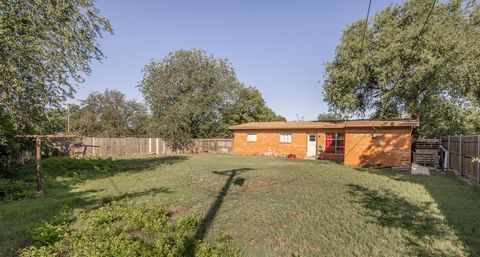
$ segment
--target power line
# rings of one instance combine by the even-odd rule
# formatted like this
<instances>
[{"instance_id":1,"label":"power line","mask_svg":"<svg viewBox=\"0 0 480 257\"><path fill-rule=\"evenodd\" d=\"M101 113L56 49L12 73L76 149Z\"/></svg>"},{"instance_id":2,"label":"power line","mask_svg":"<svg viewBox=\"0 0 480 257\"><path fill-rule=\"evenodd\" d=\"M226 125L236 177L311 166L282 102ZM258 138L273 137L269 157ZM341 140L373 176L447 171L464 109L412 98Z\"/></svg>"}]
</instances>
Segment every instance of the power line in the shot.
<instances>
[{"instance_id":1,"label":"power line","mask_svg":"<svg viewBox=\"0 0 480 257\"><path fill-rule=\"evenodd\" d=\"M370 14L371 6L371 4L372 0L369 0L369 3L367 13L365 24L361 41L360 51L363 51L364 42L365 40L366 32L368 28L368 22ZM355 74L357 77L358 79L358 73L359 65L356 65L356 69Z\"/></svg>"},{"instance_id":2,"label":"power line","mask_svg":"<svg viewBox=\"0 0 480 257\"><path fill-rule=\"evenodd\" d=\"M437 0L433 0L433 2L428 14L418 35L417 36L414 44L410 52L409 56L411 56L413 52L417 45L421 35L424 31L435 6Z\"/></svg>"},{"instance_id":3,"label":"power line","mask_svg":"<svg viewBox=\"0 0 480 257\"><path fill-rule=\"evenodd\" d=\"M368 24L370 13L372 0L369 0L369 3L367 13L364 29L362 37L361 45L360 50L363 50L364 41L365 41L366 32L368 28Z\"/></svg>"},{"instance_id":4,"label":"power line","mask_svg":"<svg viewBox=\"0 0 480 257\"><path fill-rule=\"evenodd\" d=\"M368 28L368 24L370 13L372 0L369 0L369 2L367 12L364 29L363 32L361 42L360 51L363 52L364 43L366 35L367 30ZM355 70L355 76L357 77L358 81L359 83L360 81L360 79L358 74L359 72L359 65L356 65ZM347 115L345 113L344 115L346 120Z\"/></svg>"}]
</instances>

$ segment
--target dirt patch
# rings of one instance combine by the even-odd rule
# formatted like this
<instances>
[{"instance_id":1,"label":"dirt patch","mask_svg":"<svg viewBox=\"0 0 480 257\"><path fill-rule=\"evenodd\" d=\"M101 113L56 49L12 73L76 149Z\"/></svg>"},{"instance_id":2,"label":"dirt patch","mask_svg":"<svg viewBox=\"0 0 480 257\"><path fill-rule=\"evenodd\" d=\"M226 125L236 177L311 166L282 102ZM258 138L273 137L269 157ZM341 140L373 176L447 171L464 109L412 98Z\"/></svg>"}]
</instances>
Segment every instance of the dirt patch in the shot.
<instances>
[{"instance_id":1,"label":"dirt patch","mask_svg":"<svg viewBox=\"0 0 480 257\"><path fill-rule=\"evenodd\" d=\"M301 213L297 213L296 218L300 220L301 220L305 219L310 218L311 215L305 212L299 212Z\"/></svg>"},{"instance_id":2,"label":"dirt patch","mask_svg":"<svg viewBox=\"0 0 480 257\"><path fill-rule=\"evenodd\" d=\"M270 179L272 180L257 180L249 181L246 186L246 191L261 191L272 188L280 184L277 180L276 180Z\"/></svg>"},{"instance_id":3,"label":"dirt patch","mask_svg":"<svg viewBox=\"0 0 480 257\"><path fill-rule=\"evenodd\" d=\"M291 240L288 238L279 238L278 240L280 245L283 247L284 246L290 245L291 244Z\"/></svg>"},{"instance_id":4,"label":"dirt patch","mask_svg":"<svg viewBox=\"0 0 480 257\"><path fill-rule=\"evenodd\" d=\"M182 213L185 209L185 208L179 205L170 204L165 206L165 212L166 210L168 214L172 216L176 214Z\"/></svg>"}]
</instances>

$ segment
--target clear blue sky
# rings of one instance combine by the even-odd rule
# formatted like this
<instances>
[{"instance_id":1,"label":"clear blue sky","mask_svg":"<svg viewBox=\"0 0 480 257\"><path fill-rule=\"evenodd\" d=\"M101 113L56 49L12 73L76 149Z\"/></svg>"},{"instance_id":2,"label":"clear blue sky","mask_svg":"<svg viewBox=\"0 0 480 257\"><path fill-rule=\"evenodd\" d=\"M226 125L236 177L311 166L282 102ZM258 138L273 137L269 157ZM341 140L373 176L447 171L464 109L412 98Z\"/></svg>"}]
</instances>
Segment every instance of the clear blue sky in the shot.
<instances>
[{"instance_id":1,"label":"clear blue sky","mask_svg":"<svg viewBox=\"0 0 480 257\"><path fill-rule=\"evenodd\" d=\"M259 89L267 103L274 111L290 120L295 120L297 115L304 116L305 120L313 120L321 112L326 112L329 107L323 102L322 83L324 76L324 63L332 59L343 28L348 24L367 15L368 0L345 0L329 1L325 0L299 1L220 0L160 1L98 0L97 4L103 15L110 20L115 35L107 35L101 41L101 47L107 58L102 63L96 62L92 63L93 72L79 88L75 98L82 99L91 91L102 91L107 88L121 90L130 98L143 101L143 97L136 87L142 76L141 69L152 59L161 59L169 53L179 49L187 49L200 48L217 57L229 59L236 71L240 81ZM393 3L403 2L399 0L372 0L372 13Z\"/></svg>"}]
</instances>

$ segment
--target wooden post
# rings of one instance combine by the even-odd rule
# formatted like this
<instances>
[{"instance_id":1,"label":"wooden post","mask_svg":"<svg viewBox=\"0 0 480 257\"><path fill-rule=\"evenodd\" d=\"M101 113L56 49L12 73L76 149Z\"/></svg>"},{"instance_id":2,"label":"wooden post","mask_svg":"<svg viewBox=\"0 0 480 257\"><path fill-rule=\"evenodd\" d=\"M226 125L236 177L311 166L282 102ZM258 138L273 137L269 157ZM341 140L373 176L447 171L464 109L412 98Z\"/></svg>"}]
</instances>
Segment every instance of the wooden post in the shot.
<instances>
[{"instance_id":1,"label":"wooden post","mask_svg":"<svg viewBox=\"0 0 480 257\"><path fill-rule=\"evenodd\" d=\"M156 155L159 155L159 138L156 138L156 152L155 150Z\"/></svg>"},{"instance_id":2,"label":"wooden post","mask_svg":"<svg viewBox=\"0 0 480 257\"><path fill-rule=\"evenodd\" d=\"M164 156L166 153L166 144L164 140L162 138L162 149Z\"/></svg>"},{"instance_id":3,"label":"wooden post","mask_svg":"<svg viewBox=\"0 0 480 257\"><path fill-rule=\"evenodd\" d=\"M150 137L148 142L149 144L148 148L149 147L148 149L150 150L148 150L149 154L152 152L152 140Z\"/></svg>"},{"instance_id":4,"label":"wooden post","mask_svg":"<svg viewBox=\"0 0 480 257\"><path fill-rule=\"evenodd\" d=\"M41 196L43 195L42 180L42 176L41 178L42 173L41 156L41 139L40 137L36 137L36 182L37 182L36 189L36 196Z\"/></svg>"},{"instance_id":5,"label":"wooden post","mask_svg":"<svg viewBox=\"0 0 480 257\"><path fill-rule=\"evenodd\" d=\"M480 158L480 135L478 135L477 138L477 158ZM477 184L480 184L480 164L478 161L477 164Z\"/></svg>"},{"instance_id":6,"label":"wooden post","mask_svg":"<svg viewBox=\"0 0 480 257\"><path fill-rule=\"evenodd\" d=\"M63 135L59 134L61 135L17 135L14 137L19 138L30 138L35 139L36 143L35 148L36 170L36 183L37 181L36 190L36 196L42 196L43 194L42 175L41 154L41 144L42 138L76 138L79 136L73 135Z\"/></svg>"},{"instance_id":7,"label":"wooden post","mask_svg":"<svg viewBox=\"0 0 480 257\"><path fill-rule=\"evenodd\" d=\"M460 173L460 176L464 175L462 173L462 135L460 135L459 138L459 160L458 169Z\"/></svg>"},{"instance_id":8,"label":"wooden post","mask_svg":"<svg viewBox=\"0 0 480 257\"><path fill-rule=\"evenodd\" d=\"M92 156L95 156L95 147L92 147ZM95 137L92 137L92 145L96 146L95 145Z\"/></svg>"},{"instance_id":9,"label":"wooden post","mask_svg":"<svg viewBox=\"0 0 480 257\"><path fill-rule=\"evenodd\" d=\"M451 140L450 135L448 135L448 139L447 152L448 150L447 155L448 155L447 158L447 169L450 170L451 168L450 164L451 162Z\"/></svg>"}]
</instances>

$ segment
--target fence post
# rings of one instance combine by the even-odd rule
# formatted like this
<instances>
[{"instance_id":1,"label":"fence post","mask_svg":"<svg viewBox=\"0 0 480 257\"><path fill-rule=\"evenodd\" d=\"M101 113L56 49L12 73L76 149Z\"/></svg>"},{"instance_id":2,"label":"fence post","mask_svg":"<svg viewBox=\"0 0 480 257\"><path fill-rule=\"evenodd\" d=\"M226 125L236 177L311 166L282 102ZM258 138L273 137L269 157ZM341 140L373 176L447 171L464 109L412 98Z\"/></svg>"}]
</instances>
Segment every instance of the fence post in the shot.
<instances>
[{"instance_id":1,"label":"fence post","mask_svg":"<svg viewBox=\"0 0 480 257\"><path fill-rule=\"evenodd\" d=\"M149 151L148 149L149 155L152 151L152 138L149 138Z\"/></svg>"},{"instance_id":2,"label":"fence post","mask_svg":"<svg viewBox=\"0 0 480 257\"><path fill-rule=\"evenodd\" d=\"M156 155L159 155L159 138L156 138L156 152L155 150Z\"/></svg>"},{"instance_id":3,"label":"fence post","mask_svg":"<svg viewBox=\"0 0 480 257\"><path fill-rule=\"evenodd\" d=\"M95 137L93 137L92 140L92 146L93 144L92 149L92 156L95 156L95 147L96 149L95 144Z\"/></svg>"},{"instance_id":4,"label":"fence post","mask_svg":"<svg viewBox=\"0 0 480 257\"><path fill-rule=\"evenodd\" d=\"M477 160L477 184L480 184L480 162L479 162L480 160ZM477 138L477 158L480 158L480 135L478 135Z\"/></svg>"},{"instance_id":5,"label":"fence post","mask_svg":"<svg viewBox=\"0 0 480 257\"><path fill-rule=\"evenodd\" d=\"M459 163L458 167L460 174L460 176L463 176L462 169L462 153L463 155L462 147L463 149L462 143L463 139L462 137L464 136L460 135L459 138Z\"/></svg>"},{"instance_id":6,"label":"fence post","mask_svg":"<svg viewBox=\"0 0 480 257\"><path fill-rule=\"evenodd\" d=\"M165 156L166 152L166 144L164 140L162 138L162 147L163 153Z\"/></svg>"},{"instance_id":7,"label":"fence post","mask_svg":"<svg viewBox=\"0 0 480 257\"><path fill-rule=\"evenodd\" d=\"M451 140L450 135L448 135L448 139L447 152L447 168L448 170L452 169L450 167L451 159L450 161L451 157Z\"/></svg>"}]
</instances>

